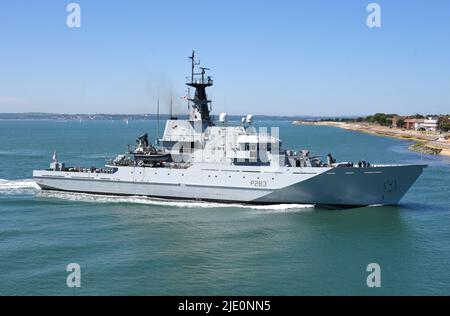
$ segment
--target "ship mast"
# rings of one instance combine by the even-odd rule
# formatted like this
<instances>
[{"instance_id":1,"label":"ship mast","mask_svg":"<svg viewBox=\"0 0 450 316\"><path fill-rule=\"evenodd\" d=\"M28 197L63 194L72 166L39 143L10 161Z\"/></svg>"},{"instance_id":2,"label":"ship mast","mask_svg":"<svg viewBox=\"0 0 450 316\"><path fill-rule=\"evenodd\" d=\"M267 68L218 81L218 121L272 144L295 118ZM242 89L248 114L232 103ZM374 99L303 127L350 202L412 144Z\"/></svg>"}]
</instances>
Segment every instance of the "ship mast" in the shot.
<instances>
[{"instance_id":1,"label":"ship mast","mask_svg":"<svg viewBox=\"0 0 450 316\"><path fill-rule=\"evenodd\" d=\"M210 76L206 75L206 71L210 70L209 68L199 67L200 72L195 72L195 66L199 66L200 62L196 62L195 57L195 51L193 51L191 56L187 58L191 59L191 75L186 84L191 87L195 88L195 94L193 98L187 99L193 103L194 113L193 120L199 120L210 125L212 124L210 117L210 112L209 105L211 101L207 99L206 88L213 85L213 81Z\"/></svg>"},{"instance_id":2,"label":"ship mast","mask_svg":"<svg viewBox=\"0 0 450 316\"><path fill-rule=\"evenodd\" d=\"M158 88L157 95L157 135L156 144L159 145L160 131L160 125L159 127L160 121L160 103L159 94L159 90Z\"/></svg>"}]
</instances>

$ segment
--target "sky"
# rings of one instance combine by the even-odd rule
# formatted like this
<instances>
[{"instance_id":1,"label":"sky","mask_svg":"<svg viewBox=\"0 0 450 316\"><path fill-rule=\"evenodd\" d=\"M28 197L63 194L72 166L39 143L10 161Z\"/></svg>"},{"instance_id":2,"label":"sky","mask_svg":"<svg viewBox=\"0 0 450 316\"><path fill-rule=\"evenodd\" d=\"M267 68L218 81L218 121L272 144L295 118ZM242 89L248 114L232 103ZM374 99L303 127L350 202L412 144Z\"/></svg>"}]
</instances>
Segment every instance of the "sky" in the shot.
<instances>
[{"instance_id":1,"label":"sky","mask_svg":"<svg viewBox=\"0 0 450 316\"><path fill-rule=\"evenodd\" d=\"M378 112L405 114L450 113L450 0L395 0L376 1L381 9L381 28L367 27L367 5L375 1L353 0L239 0L167 0L163 1L143 0L81 0L75 1L45 0L0 0L0 112L109 113L155 113L158 90L161 100L161 112L168 112L171 93L174 101L174 113L187 113L187 104L180 98L185 95L185 79L190 73L189 55L194 48L204 66L211 68L214 84L209 90L214 113L284 115L366 115ZM81 28L67 27L67 4L77 2L81 9Z\"/></svg>"}]
</instances>

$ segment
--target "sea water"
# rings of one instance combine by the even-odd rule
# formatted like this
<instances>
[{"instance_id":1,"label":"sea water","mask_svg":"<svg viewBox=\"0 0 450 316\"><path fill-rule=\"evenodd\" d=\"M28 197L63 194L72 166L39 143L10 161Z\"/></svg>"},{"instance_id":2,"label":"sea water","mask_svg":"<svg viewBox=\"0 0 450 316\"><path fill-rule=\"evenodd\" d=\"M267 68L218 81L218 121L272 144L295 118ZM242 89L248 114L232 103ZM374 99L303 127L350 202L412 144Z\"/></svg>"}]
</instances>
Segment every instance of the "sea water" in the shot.
<instances>
[{"instance_id":1,"label":"sea water","mask_svg":"<svg viewBox=\"0 0 450 316\"><path fill-rule=\"evenodd\" d=\"M40 191L32 179L32 170L47 168L55 149L59 160L71 165L102 166L110 158L125 151L127 144L133 144L138 135L148 132L153 140L157 130L156 121L130 121L128 125L121 121L0 121L0 295L34 294L77 295L257 295L350 294L374 295L393 294L450 294L450 162L448 158L427 156L408 151L410 142L329 127L292 125L289 121L264 121L256 125L280 127L280 135L285 148L309 149L313 155L333 154L340 162L364 160L373 163L425 163L429 165L398 206L376 206L347 209L325 209L312 205L283 205L261 206L164 200L139 197L124 197ZM68 263L78 263L81 269L81 288L69 288L66 284ZM377 263L381 270L381 288L370 288L367 284L369 263Z\"/></svg>"}]
</instances>

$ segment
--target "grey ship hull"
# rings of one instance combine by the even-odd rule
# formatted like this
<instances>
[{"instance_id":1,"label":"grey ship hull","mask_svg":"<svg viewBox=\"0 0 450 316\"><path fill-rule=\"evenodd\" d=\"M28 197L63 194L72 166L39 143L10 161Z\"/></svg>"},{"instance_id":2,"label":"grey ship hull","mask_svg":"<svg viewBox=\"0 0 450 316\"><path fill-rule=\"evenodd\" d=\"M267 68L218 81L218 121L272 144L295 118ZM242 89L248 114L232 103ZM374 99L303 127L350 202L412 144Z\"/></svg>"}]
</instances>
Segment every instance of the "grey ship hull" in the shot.
<instances>
[{"instance_id":1,"label":"grey ship hull","mask_svg":"<svg viewBox=\"0 0 450 316\"><path fill-rule=\"evenodd\" d=\"M225 170L223 166L198 165L185 169L127 167L119 167L115 174L103 174L42 170L33 171L33 175L38 185L44 190L51 190L116 195L143 196L185 200L189 199L211 201L262 204L314 204L344 206L356 206L380 204L397 204L423 171L424 165L405 165L377 166L366 168L323 167L266 169L259 167L233 167L233 170Z\"/></svg>"}]
</instances>

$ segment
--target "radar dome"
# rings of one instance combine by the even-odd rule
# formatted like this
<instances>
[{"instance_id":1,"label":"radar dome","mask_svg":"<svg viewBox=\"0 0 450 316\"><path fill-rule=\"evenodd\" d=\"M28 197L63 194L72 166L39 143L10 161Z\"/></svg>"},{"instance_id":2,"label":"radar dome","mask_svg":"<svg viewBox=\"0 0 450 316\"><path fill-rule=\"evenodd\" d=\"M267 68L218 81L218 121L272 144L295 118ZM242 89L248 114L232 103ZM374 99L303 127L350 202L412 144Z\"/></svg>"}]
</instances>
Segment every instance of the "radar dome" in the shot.
<instances>
[{"instance_id":1,"label":"radar dome","mask_svg":"<svg viewBox=\"0 0 450 316\"><path fill-rule=\"evenodd\" d=\"M219 121L222 123L226 123L228 121L228 117L227 113L223 112L221 113L220 113L219 117Z\"/></svg>"}]
</instances>

